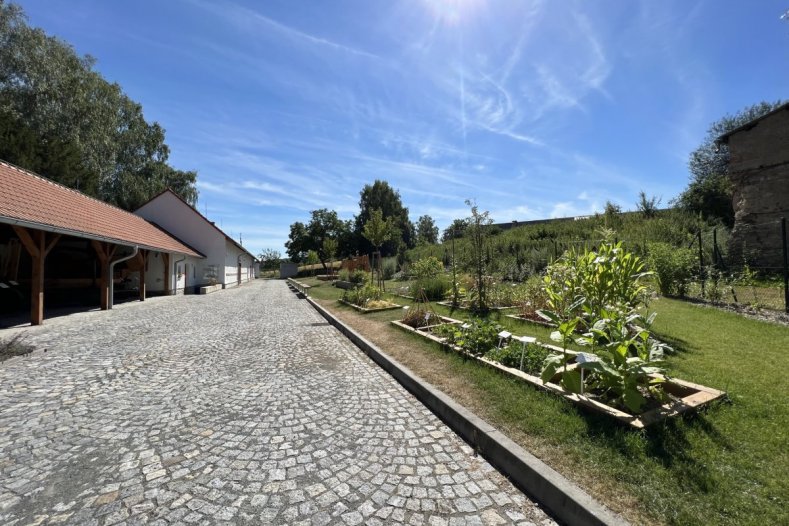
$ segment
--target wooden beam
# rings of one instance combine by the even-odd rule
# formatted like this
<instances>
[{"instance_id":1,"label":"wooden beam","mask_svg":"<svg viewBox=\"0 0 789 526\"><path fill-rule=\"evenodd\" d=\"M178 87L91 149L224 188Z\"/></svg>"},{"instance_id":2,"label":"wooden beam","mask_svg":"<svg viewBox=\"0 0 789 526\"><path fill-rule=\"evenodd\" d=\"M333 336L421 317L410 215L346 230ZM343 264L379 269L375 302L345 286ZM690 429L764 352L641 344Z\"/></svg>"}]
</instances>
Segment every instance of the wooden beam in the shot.
<instances>
[{"instance_id":1,"label":"wooden beam","mask_svg":"<svg viewBox=\"0 0 789 526\"><path fill-rule=\"evenodd\" d=\"M46 247L44 251L43 255L45 258L54 247L57 243L60 240L61 236L60 234L55 234L52 238L46 245Z\"/></svg>"},{"instance_id":2,"label":"wooden beam","mask_svg":"<svg viewBox=\"0 0 789 526\"><path fill-rule=\"evenodd\" d=\"M148 252L147 250L140 250L138 253L138 258L141 260L139 272L139 301L145 301L146 297L146 267Z\"/></svg>"},{"instance_id":3,"label":"wooden beam","mask_svg":"<svg viewBox=\"0 0 789 526\"><path fill-rule=\"evenodd\" d=\"M26 228L17 226L12 226L13 229L19 238L23 245L30 255L31 257L35 258L40 255L38 243L36 242Z\"/></svg>"},{"instance_id":4,"label":"wooden beam","mask_svg":"<svg viewBox=\"0 0 789 526\"><path fill-rule=\"evenodd\" d=\"M170 264L170 254L165 252L162 253L163 262L165 267L164 271L165 287L164 291L165 295L169 295L171 290L170 277L171 273Z\"/></svg>"},{"instance_id":5,"label":"wooden beam","mask_svg":"<svg viewBox=\"0 0 789 526\"><path fill-rule=\"evenodd\" d=\"M31 325L39 325L43 323L44 303L44 265L46 256L48 252L60 236L56 236L49 247L46 245L46 233L39 230L29 230L25 228L13 225L13 229L28 252L31 258Z\"/></svg>"}]
</instances>

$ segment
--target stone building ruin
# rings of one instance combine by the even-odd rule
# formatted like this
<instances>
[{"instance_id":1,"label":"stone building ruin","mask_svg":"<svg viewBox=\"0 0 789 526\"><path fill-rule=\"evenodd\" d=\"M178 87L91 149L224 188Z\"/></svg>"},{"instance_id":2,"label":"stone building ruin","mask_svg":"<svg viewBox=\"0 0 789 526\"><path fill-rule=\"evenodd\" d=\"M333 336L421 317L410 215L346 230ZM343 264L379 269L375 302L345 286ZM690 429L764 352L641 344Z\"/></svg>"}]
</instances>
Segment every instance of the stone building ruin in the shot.
<instances>
[{"instance_id":1,"label":"stone building ruin","mask_svg":"<svg viewBox=\"0 0 789 526\"><path fill-rule=\"evenodd\" d=\"M774 270L780 270L783 264L782 237L780 220L783 216L789 220L789 102L766 114L739 127L720 137L716 143L728 145L730 155L729 164L729 175L733 190L733 206L735 214L735 224L728 243L729 261L736 266L746 263L752 267Z\"/></svg>"}]
</instances>

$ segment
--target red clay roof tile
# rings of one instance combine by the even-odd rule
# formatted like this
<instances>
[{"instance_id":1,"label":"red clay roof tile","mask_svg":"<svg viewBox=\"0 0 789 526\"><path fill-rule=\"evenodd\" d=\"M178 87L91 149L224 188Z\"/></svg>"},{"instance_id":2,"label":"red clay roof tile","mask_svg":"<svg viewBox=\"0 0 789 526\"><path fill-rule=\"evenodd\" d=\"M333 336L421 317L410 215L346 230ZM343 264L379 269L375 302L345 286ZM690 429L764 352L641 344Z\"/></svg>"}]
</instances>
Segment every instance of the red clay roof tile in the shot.
<instances>
[{"instance_id":1,"label":"red clay roof tile","mask_svg":"<svg viewBox=\"0 0 789 526\"><path fill-rule=\"evenodd\" d=\"M0 223L12 223L21 222L32 228L40 226L79 237L97 238L126 245L137 245L143 248L200 257L204 256L141 217L83 194L13 165L0 161Z\"/></svg>"}]
</instances>

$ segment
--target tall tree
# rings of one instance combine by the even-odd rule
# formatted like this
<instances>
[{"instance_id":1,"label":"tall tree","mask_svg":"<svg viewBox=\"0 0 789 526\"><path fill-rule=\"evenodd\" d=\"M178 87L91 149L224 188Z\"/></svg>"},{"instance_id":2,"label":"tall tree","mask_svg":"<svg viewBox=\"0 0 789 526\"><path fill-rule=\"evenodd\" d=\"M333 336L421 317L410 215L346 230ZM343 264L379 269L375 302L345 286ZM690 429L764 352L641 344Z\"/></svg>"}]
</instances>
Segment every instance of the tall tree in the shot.
<instances>
[{"instance_id":1,"label":"tall tree","mask_svg":"<svg viewBox=\"0 0 789 526\"><path fill-rule=\"evenodd\" d=\"M375 267L377 271L379 286L382 285L381 272L381 248L384 243L391 239L396 229L393 225L392 218L383 219L383 212L379 209L374 209L371 213L370 218L364 225L362 234L371 244L375 249L375 253L377 256Z\"/></svg>"},{"instance_id":2,"label":"tall tree","mask_svg":"<svg viewBox=\"0 0 789 526\"><path fill-rule=\"evenodd\" d=\"M182 172L167 165L169 150L164 142L164 130L156 123L150 124L144 120L141 106L128 98L117 84L107 82L93 67L95 62L91 56L79 56L69 44L28 25L22 10L18 5L0 1L0 113L6 118L20 122L32 132L31 140L38 140L47 151L43 156L50 161L60 158L64 144L75 150L82 168L80 177L66 177L60 181L70 185L79 181L81 191L128 209L133 209L169 185L190 204L196 203L195 172ZM63 176L46 171L46 163L35 166L26 162L23 166L55 179ZM51 147L56 153L47 153Z\"/></svg>"},{"instance_id":3,"label":"tall tree","mask_svg":"<svg viewBox=\"0 0 789 526\"><path fill-rule=\"evenodd\" d=\"M386 181L377 180L371 185L365 185L360 194L360 211L355 220L355 229L359 244L359 249L365 252L369 252L373 246L362 234L364 226L370 218L373 210L377 209L381 210L384 219L391 219L393 227L397 229L398 233L393 234L392 238L384 244L381 250L386 254L393 254L397 252L398 245L402 242L409 248L413 248L415 244L414 227L408 217L408 209L403 206L399 192L395 191Z\"/></svg>"},{"instance_id":4,"label":"tall tree","mask_svg":"<svg viewBox=\"0 0 789 526\"><path fill-rule=\"evenodd\" d=\"M464 236L465 233L468 226L468 222L463 219L455 219L450 226L445 229L442 235L442 241L444 242L448 241L452 239L456 239Z\"/></svg>"},{"instance_id":5,"label":"tall tree","mask_svg":"<svg viewBox=\"0 0 789 526\"><path fill-rule=\"evenodd\" d=\"M732 202L732 190L728 176L729 150L727 144L716 144L716 140L722 135L738 127L771 111L782 104L782 100L773 103L763 102L747 107L732 115L727 115L711 124L702 144L690 154L688 165L691 176L690 185L672 202L679 207L695 213L699 213L706 218L719 218L729 225L733 225L734 217Z\"/></svg>"},{"instance_id":6,"label":"tall tree","mask_svg":"<svg viewBox=\"0 0 789 526\"><path fill-rule=\"evenodd\" d=\"M419 216L416 226L416 244L435 244L438 242L439 228L436 226L432 217L428 215Z\"/></svg>"},{"instance_id":7,"label":"tall tree","mask_svg":"<svg viewBox=\"0 0 789 526\"><path fill-rule=\"evenodd\" d=\"M294 261L302 261L310 251L315 251L325 271L329 257L324 248L324 243L327 238L339 239L348 238L349 223L339 219L335 211L326 209L311 210L311 219L307 225L297 222L291 225L289 239L285 244L288 255Z\"/></svg>"}]
</instances>

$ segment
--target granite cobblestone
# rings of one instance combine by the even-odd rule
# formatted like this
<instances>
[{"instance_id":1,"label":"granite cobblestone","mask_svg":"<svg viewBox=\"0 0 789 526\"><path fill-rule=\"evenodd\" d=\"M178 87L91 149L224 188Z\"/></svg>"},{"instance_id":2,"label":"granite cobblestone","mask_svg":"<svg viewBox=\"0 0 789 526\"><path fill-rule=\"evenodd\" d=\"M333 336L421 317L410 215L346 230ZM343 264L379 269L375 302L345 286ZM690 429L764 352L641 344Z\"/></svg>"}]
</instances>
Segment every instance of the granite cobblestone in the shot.
<instances>
[{"instance_id":1,"label":"granite cobblestone","mask_svg":"<svg viewBox=\"0 0 789 526\"><path fill-rule=\"evenodd\" d=\"M146 302L122 304L107 312L88 312L47 320L44 326L7 330L0 337L8 337L21 330L36 352L0 363L0 525L62 524L109 525L222 524L555 524L542 510L523 495L430 412L279 281L257 281L241 287L203 296L153 298Z\"/></svg>"}]
</instances>

